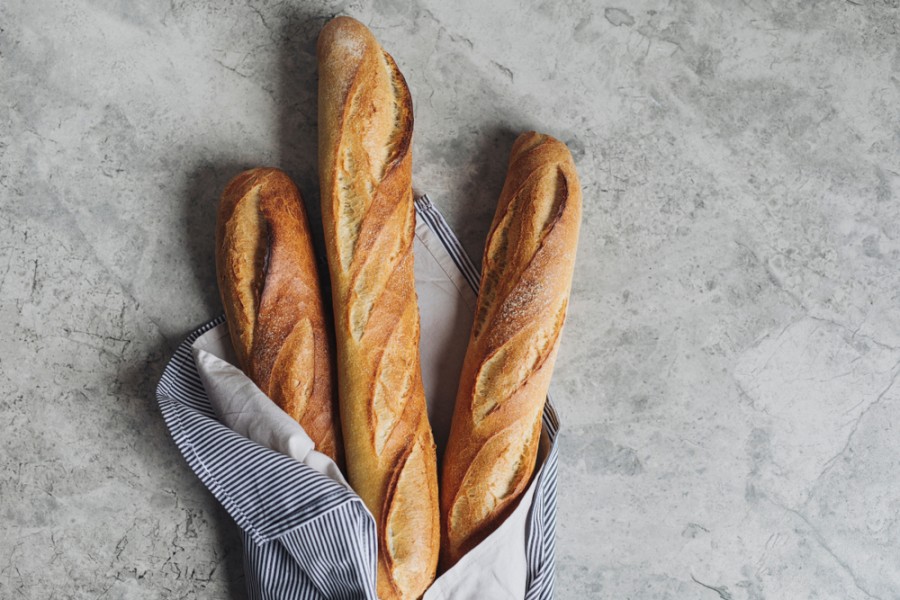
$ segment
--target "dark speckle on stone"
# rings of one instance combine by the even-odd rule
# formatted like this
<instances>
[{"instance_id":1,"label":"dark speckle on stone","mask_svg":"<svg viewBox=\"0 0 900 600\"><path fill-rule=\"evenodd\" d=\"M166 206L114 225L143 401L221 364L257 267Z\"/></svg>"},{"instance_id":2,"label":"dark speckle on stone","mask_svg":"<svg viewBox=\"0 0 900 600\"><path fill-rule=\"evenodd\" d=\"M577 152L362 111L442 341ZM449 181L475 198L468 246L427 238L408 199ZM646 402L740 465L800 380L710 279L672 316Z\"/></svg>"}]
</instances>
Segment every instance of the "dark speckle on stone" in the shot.
<instances>
[{"instance_id":1,"label":"dark speckle on stone","mask_svg":"<svg viewBox=\"0 0 900 600\"><path fill-rule=\"evenodd\" d=\"M879 237L876 235L868 235L862 241L862 245L864 254L869 257L876 258L881 256L879 245Z\"/></svg>"},{"instance_id":2,"label":"dark speckle on stone","mask_svg":"<svg viewBox=\"0 0 900 600\"><path fill-rule=\"evenodd\" d=\"M696 523L688 523L682 532L682 537L691 538L695 538L704 533L709 533L708 529Z\"/></svg>"},{"instance_id":3,"label":"dark speckle on stone","mask_svg":"<svg viewBox=\"0 0 900 600\"><path fill-rule=\"evenodd\" d=\"M584 457L588 470L597 473L627 475L636 475L643 472L643 465L636 452L633 448L619 445L603 437L599 437L590 442L584 451Z\"/></svg>"},{"instance_id":4,"label":"dark speckle on stone","mask_svg":"<svg viewBox=\"0 0 900 600\"><path fill-rule=\"evenodd\" d=\"M753 473L758 472L761 466L765 463L771 461L771 442L769 432L761 428L754 428L751 432L747 444L747 451Z\"/></svg>"},{"instance_id":5,"label":"dark speckle on stone","mask_svg":"<svg viewBox=\"0 0 900 600\"><path fill-rule=\"evenodd\" d=\"M584 144L580 139L576 137L566 141L565 142L572 155L575 162L578 164L585 155L585 148Z\"/></svg>"},{"instance_id":6,"label":"dark speckle on stone","mask_svg":"<svg viewBox=\"0 0 900 600\"><path fill-rule=\"evenodd\" d=\"M611 24L617 27L622 25L629 26L634 24L634 19L625 9L610 7L605 9L604 16Z\"/></svg>"}]
</instances>

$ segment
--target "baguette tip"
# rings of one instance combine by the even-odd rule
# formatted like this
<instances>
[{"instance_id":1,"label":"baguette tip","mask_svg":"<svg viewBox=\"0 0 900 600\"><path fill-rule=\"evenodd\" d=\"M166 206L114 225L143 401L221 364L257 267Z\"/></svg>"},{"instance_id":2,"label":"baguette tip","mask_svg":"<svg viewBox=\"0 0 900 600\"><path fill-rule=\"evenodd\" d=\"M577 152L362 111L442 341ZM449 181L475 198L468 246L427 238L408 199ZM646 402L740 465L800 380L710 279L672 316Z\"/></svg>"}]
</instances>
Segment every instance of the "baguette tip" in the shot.
<instances>
[{"instance_id":1,"label":"baguette tip","mask_svg":"<svg viewBox=\"0 0 900 600\"><path fill-rule=\"evenodd\" d=\"M317 52L321 61L335 51L357 57L361 57L367 46L376 43L374 35L366 26L359 21L349 16L337 16L325 24L319 35L317 43Z\"/></svg>"}]
</instances>

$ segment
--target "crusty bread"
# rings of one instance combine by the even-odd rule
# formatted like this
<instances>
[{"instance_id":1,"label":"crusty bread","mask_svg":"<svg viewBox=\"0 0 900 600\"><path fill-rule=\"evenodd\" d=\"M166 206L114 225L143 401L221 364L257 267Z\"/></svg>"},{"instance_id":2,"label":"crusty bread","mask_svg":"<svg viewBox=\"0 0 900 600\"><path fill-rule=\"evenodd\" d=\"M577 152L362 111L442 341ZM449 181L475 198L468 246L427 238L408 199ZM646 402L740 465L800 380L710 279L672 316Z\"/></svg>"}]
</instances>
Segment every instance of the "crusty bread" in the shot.
<instances>
[{"instance_id":1,"label":"crusty bread","mask_svg":"<svg viewBox=\"0 0 900 600\"><path fill-rule=\"evenodd\" d=\"M325 453L341 465L343 452L333 381L334 375L326 317L306 215L299 192L288 176L278 169L259 168L241 173L228 184L220 201L216 235L216 258L218 282L230 334L240 367L276 404L301 424L320 452Z\"/></svg>"},{"instance_id":2,"label":"crusty bread","mask_svg":"<svg viewBox=\"0 0 900 600\"><path fill-rule=\"evenodd\" d=\"M581 214L581 191L573 161L566 145L548 136L530 132L520 135L512 149L507 176L484 251L481 281L474 322L461 376L448 445L444 455L441 484L442 549L441 566L446 570L495 529L515 506L533 474L540 437L542 413L564 321L572 277Z\"/></svg>"},{"instance_id":3,"label":"crusty bread","mask_svg":"<svg viewBox=\"0 0 900 600\"><path fill-rule=\"evenodd\" d=\"M434 579L439 549L439 522L435 448L426 410L419 358L419 318L414 281L412 249L415 219L411 182L412 105L408 88L393 59L383 50L367 28L351 18L339 17L326 24L318 39L319 92L319 160L323 220L332 285L337 346L339 395L349 480L377 521L379 546L377 584L380 599L418 599Z\"/></svg>"}]
</instances>

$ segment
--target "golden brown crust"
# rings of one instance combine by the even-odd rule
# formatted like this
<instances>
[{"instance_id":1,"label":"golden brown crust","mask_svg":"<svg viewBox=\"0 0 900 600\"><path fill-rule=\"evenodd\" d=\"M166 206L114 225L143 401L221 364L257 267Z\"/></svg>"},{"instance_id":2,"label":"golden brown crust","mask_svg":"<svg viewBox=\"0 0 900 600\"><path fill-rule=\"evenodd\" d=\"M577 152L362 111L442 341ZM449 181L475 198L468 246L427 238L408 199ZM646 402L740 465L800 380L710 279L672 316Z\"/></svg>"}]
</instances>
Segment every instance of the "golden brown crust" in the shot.
<instances>
[{"instance_id":1,"label":"golden brown crust","mask_svg":"<svg viewBox=\"0 0 900 600\"><path fill-rule=\"evenodd\" d=\"M299 191L287 175L278 169L260 168L241 173L228 184L220 202L217 226L216 258L219 287L230 333L240 366L275 403L300 423L320 451L342 465L343 454L333 382L333 370L324 305L322 300L309 228Z\"/></svg>"},{"instance_id":2,"label":"golden brown crust","mask_svg":"<svg viewBox=\"0 0 900 600\"><path fill-rule=\"evenodd\" d=\"M580 221L581 192L572 157L564 144L549 136L530 132L520 135L512 149L507 176L484 251L480 291L443 464L441 484L442 570L450 567L501 524L528 485L534 470L541 429L541 417L567 307Z\"/></svg>"},{"instance_id":3,"label":"golden brown crust","mask_svg":"<svg viewBox=\"0 0 900 600\"><path fill-rule=\"evenodd\" d=\"M414 283L412 248L415 220L411 183L412 106L408 88L393 59L383 50L367 28L351 18L339 17L326 24L318 40L319 88L319 154L323 220L332 285L337 345L339 394L349 480L377 521L379 540L377 584L380 599L419 598L434 579L439 549L438 501L435 448L427 416L419 359L419 320Z\"/></svg>"}]
</instances>

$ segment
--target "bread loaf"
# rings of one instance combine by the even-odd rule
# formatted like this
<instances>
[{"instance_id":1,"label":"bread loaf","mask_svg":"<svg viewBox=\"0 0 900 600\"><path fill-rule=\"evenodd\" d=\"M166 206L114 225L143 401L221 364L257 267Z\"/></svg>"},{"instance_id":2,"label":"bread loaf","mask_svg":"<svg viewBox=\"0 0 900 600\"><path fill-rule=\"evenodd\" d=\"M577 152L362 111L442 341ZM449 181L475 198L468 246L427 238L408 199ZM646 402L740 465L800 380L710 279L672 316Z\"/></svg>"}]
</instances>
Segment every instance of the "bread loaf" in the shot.
<instances>
[{"instance_id":1,"label":"bread loaf","mask_svg":"<svg viewBox=\"0 0 900 600\"><path fill-rule=\"evenodd\" d=\"M321 295L309 228L299 192L288 176L278 169L260 168L241 173L227 185L219 206L216 236L216 258L218 282L231 339L241 368L278 406L299 422L315 444L317 450L326 454L341 465L343 452L333 382L333 367L324 305Z\"/></svg>"},{"instance_id":2,"label":"bread loaf","mask_svg":"<svg viewBox=\"0 0 900 600\"><path fill-rule=\"evenodd\" d=\"M446 570L495 529L515 506L533 474L540 437L542 414L566 312L574 264L581 210L581 192L573 161L566 145L548 136L530 132L520 135L512 149L507 175L484 251L481 280L475 316L460 381L448 444L442 465L441 496L442 542L441 566Z\"/></svg>"},{"instance_id":3,"label":"bread loaf","mask_svg":"<svg viewBox=\"0 0 900 600\"><path fill-rule=\"evenodd\" d=\"M415 219L411 182L411 143L413 115L409 90L393 59L383 50L367 28L351 18L339 17L326 24L318 39L319 94L319 162L323 220L332 286L337 346L339 398L349 480L377 521L379 549L377 571L378 596L383 599L418 599L434 578L439 550L439 522L435 448L426 410L419 358L419 318L414 281L412 249Z\"/></svg>"}]
</instances>

